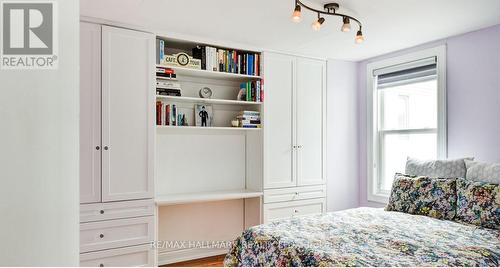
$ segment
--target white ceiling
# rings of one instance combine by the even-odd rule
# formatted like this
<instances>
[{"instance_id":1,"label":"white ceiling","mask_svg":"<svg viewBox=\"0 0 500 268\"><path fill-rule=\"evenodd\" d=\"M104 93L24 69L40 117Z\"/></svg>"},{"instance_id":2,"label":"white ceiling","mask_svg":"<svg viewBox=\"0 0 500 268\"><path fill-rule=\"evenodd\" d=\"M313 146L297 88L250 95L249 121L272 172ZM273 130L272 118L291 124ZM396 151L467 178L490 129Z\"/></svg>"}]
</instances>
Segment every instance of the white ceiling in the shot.
<instances>
[{"instance_id":1,"label":"white ceiling","mask_svg":"<svg viewBox=\"0 0 500 268\"><path fill-rule=\"evenodd\" d=\"M218 43L244 44L254 48L275 50L314 56L357 61L393 51L494 25L500 23L500 0L337 0L341 7L340 11L358 18L363 23L364 43L360 45L354 45L355 27L348 33L340 32L341 20L337 17L327 17L323 28L318 33L309 28L316 15L303 9L303 21L299 24L292 23L290 17L293 10L294 0L254 0L250 1L236 0L80 0L82 15L100 18L140 26L164 33L174 33L198 38L202 40L213 40ZM320 7L328 1L317 0L305 0L303 1Z\"/></svg>"}]
</instances>

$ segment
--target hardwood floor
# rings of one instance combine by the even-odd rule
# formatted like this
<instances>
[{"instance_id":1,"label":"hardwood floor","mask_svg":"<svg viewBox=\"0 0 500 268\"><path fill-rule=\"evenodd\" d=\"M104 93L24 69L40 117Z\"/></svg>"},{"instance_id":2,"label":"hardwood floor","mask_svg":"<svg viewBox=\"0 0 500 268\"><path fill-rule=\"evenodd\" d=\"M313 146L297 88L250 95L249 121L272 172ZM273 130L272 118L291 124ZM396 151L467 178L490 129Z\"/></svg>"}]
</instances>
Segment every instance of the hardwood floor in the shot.
<instances>
[{"instance_id":1,"label":"hardwood floor","mask_svg":"<svg viewBox=\"0 0 500 268\"><path fill-rule=\"evenodd\" d=\"M221 267L223 266L223 262L225 255L217 255L219 256L214 256L210 257L187 261L169 264L162 266L163 267Z\"/></svg>"}]
</instances>

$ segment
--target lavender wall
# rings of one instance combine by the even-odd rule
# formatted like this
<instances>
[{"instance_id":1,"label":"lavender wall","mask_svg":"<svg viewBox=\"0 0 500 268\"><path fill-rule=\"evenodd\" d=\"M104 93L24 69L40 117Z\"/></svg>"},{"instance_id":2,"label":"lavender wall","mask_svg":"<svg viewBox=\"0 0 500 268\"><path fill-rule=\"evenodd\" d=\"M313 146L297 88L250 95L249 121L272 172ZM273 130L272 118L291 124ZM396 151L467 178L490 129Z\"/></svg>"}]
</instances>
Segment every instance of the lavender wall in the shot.
<instances>
[{"instance_id":1,"label":"lavender wall","mask_svg":"<svg viewBox=\"0 0 500 268\"><path fill-rule=\"evenodd\" d=\"M447 99L448 131L448 157L452 158L466 156L475 156L478 161L500 162L500 45L500 24L485 29L460 35L381 56L358 63L358 117L359 186L359 205L364 206L381 206L381 204L367 202L366 157L366 141L367 137L366 124L366 65L370 62L444 44L447 46Z\"/></svg>"}]
</instances>

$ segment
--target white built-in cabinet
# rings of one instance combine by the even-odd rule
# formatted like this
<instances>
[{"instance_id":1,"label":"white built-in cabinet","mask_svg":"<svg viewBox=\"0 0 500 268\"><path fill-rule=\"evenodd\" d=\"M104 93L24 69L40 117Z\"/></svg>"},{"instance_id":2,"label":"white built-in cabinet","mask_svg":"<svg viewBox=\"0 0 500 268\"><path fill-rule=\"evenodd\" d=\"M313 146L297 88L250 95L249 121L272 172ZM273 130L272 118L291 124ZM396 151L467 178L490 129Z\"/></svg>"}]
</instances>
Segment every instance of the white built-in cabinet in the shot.
<instances>
[{"instance_id":1,"label":"white built-in cabinet","mask_svg":"<svg viewBox=\"0 0 500 268\"><path fill-rule=\"evenodd\" d=\"M154 188L154 111L151 103L154 102L153 72L154 60L154 35L147 33L90 23L81 22L80 31L80 186L80 263L84 266L128 266L154 266L154 255L149 245L154 238Z\"/></svg>"},{"instance_id":2,"label":"white built-in cabinet","mask_svg":"<svg viewBox=\"0 0 500 268\"><path fill-rule=\"evenodd\" d=\"M112 201L147 198L152 198L154 194L153 184L154 178L154 134L155 112L150 108L155 99L152 88L154 74L153 70L155 53L154 49L155 41L153 34L106 26L102 26L102 144L103 148L102 159L102 201Z\"/></svg>"},{"instance_id":3,"label":"white built-in cabinet","mask_svg":"<svg viewBox=\"0 0 500 268\"><path fill-rule=\"evenodd\" d=\"M264 222L289 216L325 212L325 156L325 117L326 61L275 53L264 53L264 76L266 89L265 102L264 157ZM312 194L309 186L315 186ZM281 200L275 196L282 196Z\"/></svg>"},{"instance_id":4,"label":"white built-in cabinet","mask_svg":"<svg viewBox=\"0 0 500 268\"><path fill-rule=\"evenodd\" d=\"M154 38L152 34L88 23L81 23L81 52L80 129L80 173L81 203L87 203L149 198L153 198L154 164L154 111L150 108L154 98L152 86L154 57Z\"/></svg>"},{"instance_id":5,"label":"white built-in cabinet","mask_svg":"<svg viewBox=\"0 0 500 268\"><path fill-rule=\"evenodd\" d=\"M101 97L101 25L86 23L81 23L80 26L80 203L93 203L101 201Z\"/></svg>"}]
</instances>

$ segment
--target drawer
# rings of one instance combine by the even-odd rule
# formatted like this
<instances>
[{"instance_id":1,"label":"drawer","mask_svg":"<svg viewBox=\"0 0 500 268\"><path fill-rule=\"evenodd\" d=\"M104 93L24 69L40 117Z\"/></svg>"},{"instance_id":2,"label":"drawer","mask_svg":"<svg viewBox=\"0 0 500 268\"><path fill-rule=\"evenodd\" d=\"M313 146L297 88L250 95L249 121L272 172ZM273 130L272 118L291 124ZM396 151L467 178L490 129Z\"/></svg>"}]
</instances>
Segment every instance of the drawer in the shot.
<instances>
[{"instance_id":1,"label":"drawer","mask_svg":"<svg viewBox=\"0 0 500 268\"><path fill-rule=\"evenodd\" d=\"M136 217L145 216L150 216L154 215L155 208L153 199L149 199L147 200L141 200L118 202L105 203L87 204L80 205L80 223L107 220L115 219Z\"/></svg>"},{"instance_id":2,"label":"drawer","mask_svg":"<svg viewBox=\"0 0 500 268\"><path fill-rule=\"evenodd\" d=\"M285 188L264 190L264 203L269 203L280 202L301 200L326 197L326 185L317 185L313 186L308 186Z\"/></svg>"},{"instance_id":3,"label":"drawer","mask_svg":"<svg viewBox=\"0 0 500 268\"><path fill-rule=\"evenodd\" d=\"M135 245L149 243L154 240L154 217L150 216L148 217L144 217L97 222L83 223L80 224L80 253Z\"/></svg>"},{"instance_id":4,"label":"drawer","mask_svg":"<svg viewBox=\"0 0 500 268\"><path fill-rule=\"evenodd\" d=\"M85 267L114 267L135 266L133 267L144 266L150 267L154 266L154 251L149 244L142 245L101 251L80 254L80 266Z\"/></svg>"},{"instance_id":5,"label":"drawer","mask_svg":"<svg viewBox=\"0 0 500 268\"><path fill-rule=\"evenodd\" d=\"M264 204L263 208L264 212L264 223L276 220L297 216L312 214L323 213L326 209L326 198L317 198L319 199L314 199L298 201L283 202L267 204Z\"/></svg>"}]
</instances>

